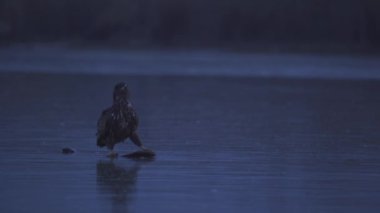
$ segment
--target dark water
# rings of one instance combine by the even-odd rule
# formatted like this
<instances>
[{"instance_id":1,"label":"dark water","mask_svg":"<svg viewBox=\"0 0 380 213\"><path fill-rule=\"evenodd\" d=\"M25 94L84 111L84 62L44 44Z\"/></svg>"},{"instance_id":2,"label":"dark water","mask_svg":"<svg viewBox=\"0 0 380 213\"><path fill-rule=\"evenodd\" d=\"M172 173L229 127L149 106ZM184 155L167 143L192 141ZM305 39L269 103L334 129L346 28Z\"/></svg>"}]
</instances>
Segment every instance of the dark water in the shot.
<instances>
[{"instance_id":1,"label":"dark water","mask_svg":"<svg viewBox=\"0 0 380 213\"><path fill-rule=\"evenodd\" d=\"M380 208L380 109L380 85L378 81L323 80L302 80L259 78L92 76L86 75L0 74L0 212L359 212L378 212ZM122 80L127 81L132 91L133 101L141 120L139 132L146 146L155 150L158 156L154 161L134 161L121 158L111 160L105 157L107 151L98 149L95 145L95 126L100 110L110 104L113 84ZM129 142L117 146L117 151L121 154L133 151L135 147ZM61 147L74 147L78 152L69 156L61 154Z\"/></svg>"}]
</instances>

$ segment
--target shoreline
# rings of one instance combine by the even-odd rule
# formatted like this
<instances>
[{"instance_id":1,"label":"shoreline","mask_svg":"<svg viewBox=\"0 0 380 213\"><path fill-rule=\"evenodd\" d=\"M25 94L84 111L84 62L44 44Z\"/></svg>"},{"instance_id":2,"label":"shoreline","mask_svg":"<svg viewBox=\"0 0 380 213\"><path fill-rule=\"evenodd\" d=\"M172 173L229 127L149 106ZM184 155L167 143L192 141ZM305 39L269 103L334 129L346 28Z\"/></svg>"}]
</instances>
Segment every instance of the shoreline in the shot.
<instances>
[{"instance_id":1,"label":"shoreline","mask_svg":"<svg viewBox=\"0 0 380 213\"><path fill-rule=\"evenodd\" d=\"M18 47L0 49L0 73L19 72L48 73L68 73L126 75L161 76L195 76L260 77L301 78L344 79L380 79L380 74L377 70L380 66L379 56L367 56L325 55L278 53L243 53L203 50L185 50L181 51L167 50L129 50L95 49L76 49L59 46L35 46L30 48Z\"/></svg>"}]
</instances>

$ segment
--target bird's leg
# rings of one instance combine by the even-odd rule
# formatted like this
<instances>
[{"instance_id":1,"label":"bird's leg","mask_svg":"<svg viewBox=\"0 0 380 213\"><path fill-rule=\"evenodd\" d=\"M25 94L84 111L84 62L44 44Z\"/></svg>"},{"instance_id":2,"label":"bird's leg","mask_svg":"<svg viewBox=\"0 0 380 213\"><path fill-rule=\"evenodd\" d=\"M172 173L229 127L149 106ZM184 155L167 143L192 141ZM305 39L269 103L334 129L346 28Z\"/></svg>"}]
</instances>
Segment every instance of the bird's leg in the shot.
<instances>
[{"instance_id":1,"label":"bird's leg","mask_svg":"<svg viewBox=\"0 0 380 213\"><path fill-rule=\"evenodd\" d=\"M111 147L107 147L110 149L110 153L106 156L110 158L114 158L118 157L118 153L114 151L113 150L113 146Z\"/></svg>"},{"instance_id":2,"label":"bird's leg","mask_svg":"<svg viewBox=\"0 0 380 213\"><path fill-rule=\"evenodd\" d=\"M147 150L146 149L142 143L137 133L138 132L133 132L130 137L131 141L137 146L143 150Z\"/></svg>"}]
</instances>

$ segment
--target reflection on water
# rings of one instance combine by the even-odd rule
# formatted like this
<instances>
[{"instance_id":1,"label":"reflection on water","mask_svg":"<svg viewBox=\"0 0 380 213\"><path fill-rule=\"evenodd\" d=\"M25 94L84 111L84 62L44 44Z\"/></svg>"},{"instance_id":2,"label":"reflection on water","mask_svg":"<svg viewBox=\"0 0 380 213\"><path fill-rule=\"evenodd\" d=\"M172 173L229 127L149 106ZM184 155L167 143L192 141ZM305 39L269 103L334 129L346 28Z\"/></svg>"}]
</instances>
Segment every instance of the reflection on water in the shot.
<instances>
[{"instance_id":1,"label":"reflection on water","mask_svg":"<svg viewBox=\"0 0 380 213\"><path fill-rule=\"evenodd\" d=\"M129 167L125 168L116 164L113 160L108 161L99 161L96 166L97 176L97 184L100 192L105 194L109 194L112 204L113 212L118 212L121 210L126 210L123 212L126 212L128 205L132 201L133 194L136 190L136 183L140 167L140 163L135 163Z\"/></svg>"},{"instance_id":2,"label":"reflection on water","mask_svg":"<svg viewBox=\"0 0 380 213\"><path fill-rule=\"evenodd\" d=\"M136 186L138 179L138 174L143 165L149 162L152 162L153 160L132 161L128 161L127 164L118 163L117 160L111 160L103 160L99 161L96 165L96 181L100 197L108 199L112 205L112 212L128 212L128 207L133 201L134 194L138 191Z\"/></svg>"}]
</instances>

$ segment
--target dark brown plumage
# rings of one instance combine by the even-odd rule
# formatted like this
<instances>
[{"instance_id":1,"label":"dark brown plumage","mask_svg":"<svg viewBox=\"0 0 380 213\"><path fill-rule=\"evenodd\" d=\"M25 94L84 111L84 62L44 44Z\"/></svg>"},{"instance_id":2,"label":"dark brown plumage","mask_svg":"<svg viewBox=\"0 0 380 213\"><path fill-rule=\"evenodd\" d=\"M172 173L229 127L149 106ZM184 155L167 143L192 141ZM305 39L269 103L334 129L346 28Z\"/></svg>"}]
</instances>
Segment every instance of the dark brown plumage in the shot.
<instances>
[{"instance_id":1,"label":"dark brown plumage","mask_svg":"<svg viewBox=\"0 0 380 213\"><path fill-rule=\"evenodd\" d=\"M143 149L144 148L136 132L138 125L138 119L135 111L132 106L131 102L129 100L129 92L126 84L123 82L117 84L114 89L113 96L113 102L112 106L104 110L98 120L97 127L97 146L102 147L106 146L110 150L112 151L115 145L129 138L131 139L133 143Z\"/></svg>"}]
</instances>

